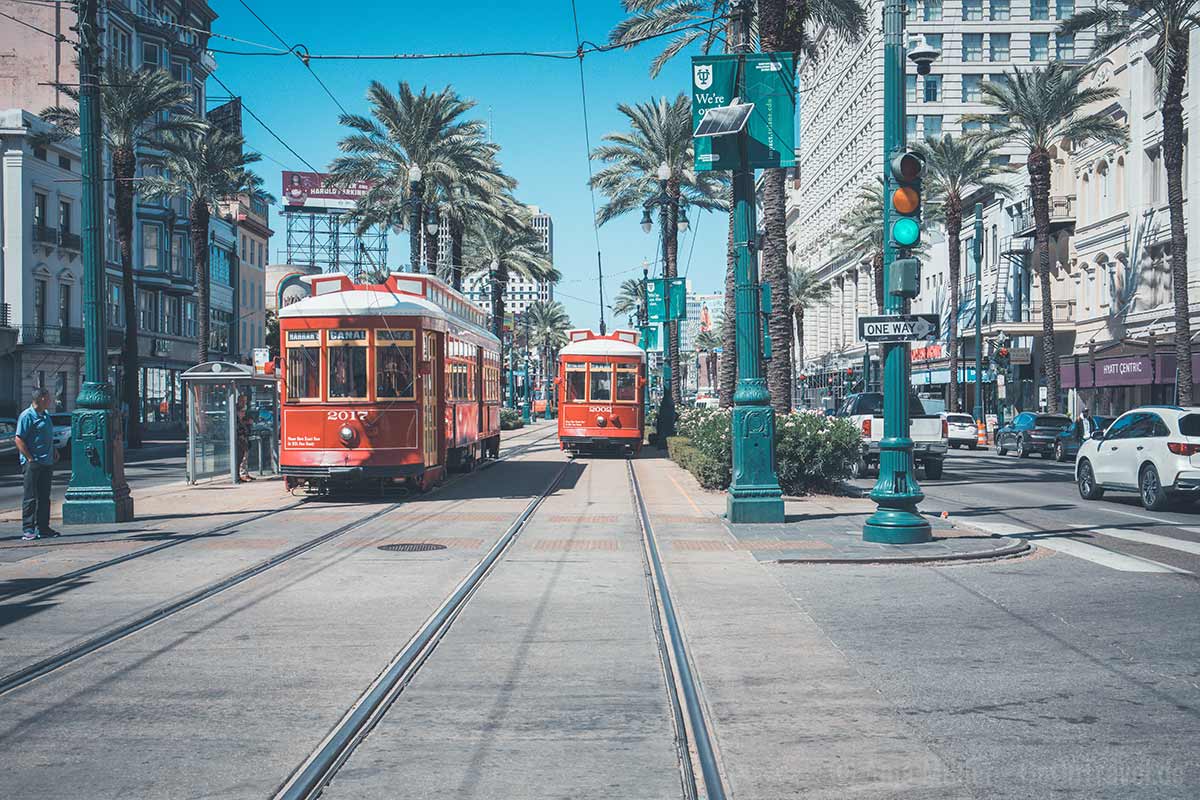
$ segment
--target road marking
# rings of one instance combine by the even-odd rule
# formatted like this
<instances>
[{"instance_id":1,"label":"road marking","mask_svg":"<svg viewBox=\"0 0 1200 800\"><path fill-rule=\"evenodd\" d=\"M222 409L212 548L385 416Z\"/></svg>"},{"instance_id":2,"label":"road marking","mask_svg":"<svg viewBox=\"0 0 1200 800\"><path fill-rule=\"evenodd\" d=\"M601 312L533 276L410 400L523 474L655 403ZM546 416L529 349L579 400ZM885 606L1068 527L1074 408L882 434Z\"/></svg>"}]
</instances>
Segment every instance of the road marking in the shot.
<instances>
[{"instance_id":1,"label":"road marking","mask_svg":"<svg viewBox=\"0 0 1200 800\"><path fill-rule=\"evenodd\" d=\"M1147 544L1193 554L1200 555L1200 543L1177 539L1162 535L1139 531L1131 531L1122 529L1102 528L1093 530L1091 533L1107 536L1133 542Z\"/></svg>"},{"instance_id":2,"label":"road marking","mask_svg":"<svg viewBox=\"0 0 1200 800\"><path fill-rule=\"evenodd\" d=\"M994 534L1008 536L1030 537L1037 545L1119 571L1130 572L1168 574L1193 574L1186 570L1141 557L1118 553L1071 538L1041 537L1038 531L1004 523L984 522L971 521L973 525Z\"/></svg>"}]
</instances>

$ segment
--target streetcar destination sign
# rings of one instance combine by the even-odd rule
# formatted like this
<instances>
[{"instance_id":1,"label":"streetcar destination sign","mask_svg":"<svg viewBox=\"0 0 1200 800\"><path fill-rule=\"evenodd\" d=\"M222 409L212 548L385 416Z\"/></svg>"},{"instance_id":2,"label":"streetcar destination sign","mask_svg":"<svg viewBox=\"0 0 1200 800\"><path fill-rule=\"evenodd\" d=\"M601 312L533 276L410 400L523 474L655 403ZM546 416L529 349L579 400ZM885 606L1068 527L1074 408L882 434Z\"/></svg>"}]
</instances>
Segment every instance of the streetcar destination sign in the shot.
<instances>
[{"instance_id":1,"label":"streetcar destination sign","mask_svg":"<svg viewBox=\"0 0 1200 800\"><path fill-rule=\"evenodd\" d=\"M891 316L863 317L859 319L859 339L870 342L896 342L925 341L936 337L940 329L940 317L936 314L916 314Z\"/></svg>"}]
</instances>

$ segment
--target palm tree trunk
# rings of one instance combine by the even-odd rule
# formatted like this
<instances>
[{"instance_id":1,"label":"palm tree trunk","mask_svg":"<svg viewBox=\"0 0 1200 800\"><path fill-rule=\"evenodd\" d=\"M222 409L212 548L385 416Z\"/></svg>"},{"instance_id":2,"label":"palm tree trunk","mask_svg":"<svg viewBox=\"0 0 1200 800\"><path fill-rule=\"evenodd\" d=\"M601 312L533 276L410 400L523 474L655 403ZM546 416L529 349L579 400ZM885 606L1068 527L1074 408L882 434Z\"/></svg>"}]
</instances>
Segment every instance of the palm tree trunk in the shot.
<instances>
[{"instance_id":1,"label":"palm tree trunk","mask_svg":"<svg viewBox=\"0 0 1200 800\"><path fill-rule=\"evenodd\" d=\"M131 148L119 148L112 152L112 173L114 180L117 243L121 258L124 331L122 350L122 388L123 400L127 407L126 425L129 448L140 448L142 439L140 416L141 404L138 385L139 362L136 296L132 259L132 246L134 183L136 168L136 156Z\"/></svg>"},{"instance_id":2,"label":"palm tree trunk","mask_svg":"<svg viewBox=\"0 0 1200 800\"><path fill-rule=\"evenodd\" d=\"M421 223L422 211L420 199L422 187L419 182L410 188L412 193L409 209L410 261L410 270L414 273L421 273L421 247L422 227Z\"/></svg>"},{"instance_id":3,"label":"palm tree trunk","mask_svg":"<svg viewBox=\"0 0 1200 800\"><path fill-rule=\"evenodd\" d=\"M1055 345L1054 312L1050 275L1049 228L1050 159L1046 151L1035 151L1030 154L1027 165L1030 176L1030 189L1035 221L1035 248L1041 295L1043 336L1043 353L1042 362L1044 383L1047 395L1047 412L1056 414L1059 409L1059 369Z\"/></svg>"},{"instance_id":4,"label":"palm tree trunk","mask_svg":"<svg viewBox=\"0 0 1200 800\"><path fill-rule=\"evenodd\" d=\"M678 179L672 178L667 184L667 191L674 203L664 208L661 214L661 222L664 240L664 275L668 278L677 277L678 241L677 214L674 209L680 194ZM679 346L679 328L678 321L667 321L668 362L671 369L670 389L673 400L677 406L682 401L681 388L682 379ZM670 292L668 288L667 299L669 308Z\"/></svg>"},{"instance_id":5,"label":"palm tree trunk","mask_svg":"<svg viewBox=\"0 0 1200 800\"><path fill-rule=\"evenodd\" d=\"M208 241L209 213L208 205L203 199L193 198L189 208L190 233L197 284L198 302L197 316L198 350L199 364L209 361L211 299L210 286Z\"/></svg>"},{"instance_id":6,"label":"palm tree trunk","mask_svg":"<svg viewBox=\"0 0 1200 800\"><path fill-rule=\"evenodd\" d=\"M960 300L961 256L960 249L960 238L962 209L960 202L952 195L946 198L945 210L948 250L948 267L950 287L950 308L948 316L949 382L949 398L948 411L960 411L958 370L959 366L958 337L958 312Z\"/></svg>"},{"instance_id":7,"label":"palm tree trunk","mask_svg":"<svg viewBox=\"0 0 1200 800\"><path fill-rule=\"evenodd\" d=\"M719 403L722 408L732 408L737 376L736 317L736 285L734 235L734 208L732 188L729 190L729 217L727 239L727 265L725 279L725 299L724 322L722 328L722 353L719 362Z\"/></svg>"},{"instance_id":8,"label":"palm tree trunk","mask_svg":"<svg viewBox=\"0 0 1200 800\"><path fill-rule=\"evenodd\" d=\"M876 304L875 309L875 314L882 314L884 306L884 281L883 254L882 250L876 250L872 256L872 270L874 286L874 291Z\"/></svg>"},{"instance_id":9,"label":"palm tree trunk","mask_svg":"<svg viewBox=\"0 0 1200 800\"><path fill-rule=\"evenodd\" d=\"M1171 233L1170 251L1175 320L1175 339L1177 370L1177 401L1180 406L1192 406L1193 380L1191 357L1190 307L1188 284L1188 264L1182 176L1184 139L1182 101L1188 61L1188 35L1185 31L1178 39L1176 46L1180 48L1180 54L1168 78L1162 109L1163 127L1163 156L1166 173Z\"/></svg>"},{"instance_id":10,"label":"palm tree trunk","mask_svg":"<svg viewBox=\"0 0 1200 800\"><path fill-rule=\"evenodd\" d=\"M449 221L451 250L450 256L451 264L451 279L452 287L457 291L462 291L463 238L464 234L463 225L460 220L453 219Z\"/></svg>"}]
</instances>

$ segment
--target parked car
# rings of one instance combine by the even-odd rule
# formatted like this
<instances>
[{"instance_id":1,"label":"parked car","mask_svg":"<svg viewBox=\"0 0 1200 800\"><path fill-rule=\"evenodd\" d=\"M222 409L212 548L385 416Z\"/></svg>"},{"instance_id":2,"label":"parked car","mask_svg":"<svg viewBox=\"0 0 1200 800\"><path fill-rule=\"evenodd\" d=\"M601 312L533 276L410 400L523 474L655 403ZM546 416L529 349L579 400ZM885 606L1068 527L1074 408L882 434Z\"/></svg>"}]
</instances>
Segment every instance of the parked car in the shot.
<instances>
[{"instance_id":1,"label":"parked car","mask_svg":"<svg viewBox=\"0 0 1200 800\"><path fill-rule=\"evenodd\" d=\"M871 468L877 468L884 425L883 414L883 394L878 392L866 392L848 395L836 415L850 420L862 433L862 454L853 471L853 477L863 477ZM926 413L921 402L914 393L909 397L910 437L913 443L913 458L916 465L922 467L926 478L936 480L942 477L945 456L947 451L947 422L939 415Z\"/></svg>"},{"instance_id":2,"label":"parked car","mask_svg":"<svg viewBox=\"0 0 1200 800\"><path fill-rule=\"evenodd\" d=\"M72 415L69 413L55 413L51 415L53 425L53 443L56 450L63 452L68 449L70 445L72 427Z\"/></svg>"},{"instance_id":3,"label":"parked car","mask_svg":"<svg viewBox=\"0 0 1200 800\"><path fill-rule=\"evenodd\" d=\"M15 442L16 434L16 420L12 418L0 418L0 467L16 465L19 461L18 451Z\"/></svg>"},{"instance_id":4,"label":"parked car","mask_svg":"<svg viewBox=\"0 0 1200 800\"><path fill-rule=\"evenodd\" d=\"M1055 442L1054 449L1055 460L1059 462L1065 462L1075 457L1080 446L1087 437L1082 436L1078 420L1074 420L1071 425L1060 433ZM1091 432L1106 429L1114 418L1098 416L1091 416Z\"/></svg>"},{"instance_id":5,"label":"parked car","mask_svg":"<svg viewBox=\"0 0 1200 800\"><path fill-rule=\"evenodd\" d=\"M1108 491L1138 491L1145 509L1156 511L1165 509L1178 499L1200 497L1200 407L1144 406L1122 414L1105 431L1098 431L1080 446L1076 462L1075 474L1080 495L1085 500L1098 500Z\"/></svg>"},{"instance_id":6,"label":"parked car","mask_svg":"<svg viewBox=\"0 0 1200 800\"><path fill-rule=\"evenodd\" d=\"M948 441L949 447L957 448L964 445L973 450L977 448L978 436L976 422L970 415L962 413L945 413L941 416L946 420Z\"/></svg>"},{"instance_id":7,"label":"parked car","mask_svg":"<svg viewBox=\"0 0 1200 800\"><path fill-rule=\"evenodd\" d=\"M1072 424L1071 419L1064 415L1029 412L1021 412L1009 423L997 430L995 437L995 442L999 456L1007 455L1008 450L1015 450L1018 456L1023 458L1037 452L1044 458L1052 456L1054 451L1054 445L1060 433Z\"/></svg>"}]
</instances>

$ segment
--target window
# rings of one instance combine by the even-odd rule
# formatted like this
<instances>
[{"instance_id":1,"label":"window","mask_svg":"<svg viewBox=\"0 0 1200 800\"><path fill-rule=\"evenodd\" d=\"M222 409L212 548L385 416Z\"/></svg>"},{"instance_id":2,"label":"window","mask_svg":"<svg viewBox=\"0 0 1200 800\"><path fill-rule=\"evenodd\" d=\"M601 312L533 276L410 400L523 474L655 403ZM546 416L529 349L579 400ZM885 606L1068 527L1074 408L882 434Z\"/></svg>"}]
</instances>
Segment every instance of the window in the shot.
<instances>
[{"instance_id":1,"label":"window","mask_svg":"<svg viewBox=\"0 0 1200 800\"><path fill-rule=\"evenodd\" d=\"M905 13L911 15L915 21L917 10L917 0L905 0Z\"/></svg>"},{"instance_id":2,"label":"window","mask_svg":"<svg viewBox=\"0 0 1200 800\"><path fill-rule=\"evenodd\" d=\"M142 223L142 269L147 270L160 270L161 230L156 224Z\"/></svg>"},{"instance_id":3,"label":"window","mask_svg":"<svg viewBox=\"0 0 1200 800\"><path fill-rule=\"evenodd\" d=\"M144 41L142 45L142 61L143 67L151 69L160 69L162 64L161 57L161 50L158 44L148 41Z\"/></svg>"},{"instance_id":4,"label":"window","mask_svg":"<svg viewBox=\"0 0 1200 800\"><path fill-rule=\"evenodd\" d=\"M173 235L171 242L171 250L169 267L172 275L181 275L185 274L185 238L183 234L178 233Z\"/></svg>"},{"instance_id":5,"label":"window","mask_svg":"<svg viewBox=\"0 0 1200 800\"><path fill-rule=\"evenodd\" d=\"M965 33L963 36L963 60L967 62L977 62L983 60L983 34L979 33Z\"/></svg>"},{"instance_id":6,"label":"window","mask_svg":"<svg viewBox=\"0 0 1200 800\"><path fill-rule=\"evenodd\" d=\"M1074 34L1057 33L1056 38L1056 58L1064 60L1075 58Z\"/></svg>"},{"instance_id":7,"label":"window","mask_svg":"<svg viewBox=\"0 0 1200 800\"><path fill-rule=\"evenodd\" d=\"M930 75L925 77L924 82L924 102L937 102L941 100L942 76L938 75Z\"/></svg>"},{"instance_id":8,"label":"window","mask_svg":"<svg viewBox=\"0 0 1200 800\"><path fill-rule=\"evenodd\" d=\"M59 325L64 328L70 327L71 321L71 284L64 283L60 283L59 302Z\"/></svg>"},{"instance_id":9,"label":"window","mask_svg":"<svg viewBox=\"0 0 1200 800\"><path fill-rule=\"evenodd\" d=\"M1008 75L1002 73L997 74L991 74L988 78L989 82L1002 86L1007 86L1008 82Z\"/></svg>"},{"instance_id":10,"label":"window","mask_svg":"<svg viewBox=\"0 0 1200 800\"><path fill-rule=\"evenodd\" d=\"M943 50L943 34L939 33L935 34L931 33L924 33L923 36L927 45L935 49Z\"/></svg>"},{"instance_id":11,"label":"window","mask_svg":"<svg viewBox=\"0 0 1200 800\"><path fill-rule=\"evenodd\" d=\"M156 300L155 296L151 291L140 289L136 293L137 299L137 303L139 327L142 331L156 331L158 327L157 325Z\"/></svg>"},{"instance_id":12,"label":"window","mask_svg":"<svg viewBox=\"0 0 1200 800\"><path fill-rule=\"evenodd\" d=\"M194 300L185 299L183 306L183 336L194 338L198 335L197 318L197 306Z\"/></svg>"},{"instance_id":13,"label":"window","mask_svg":"<svg viewBox=\"0 0 1200 800\"><path fill-rule=\"evenodd\" d=\"M46 148L38 146L34 146L33 151L34 157L40 160L47 161L48 155Z\"/></svg>"},{"instance_id":14,"label":"window","mask_svg":"<svg viewBox=\"0 0 1200 800\"><path fill-rule=\"evenodd\" d=\"M579 363L566 363L566 386L568 402L586 402L586 365Z\"/></svg>"},{"instance_id":15,"label":"window","mask_svg":"<svg viewBox=\"0 0 1200 800\"><path fill-rule=\"evenodd\" d=\"M914 115L907 115L905 123L905 131L906 141L913 142L917 139L917 117Z\"/></svg>"},{"instance_id":16,"label":"window","mask_svg":"<svg viewBox=\"0 0 1200 800\"><path fill-rule=\"evenodd\" d=\"M210 309L209 350L218 353L229 353L230 338L232 319L232 314L222 310Z\"/></svg>"},{"instance_id":17,"label":"window","mask_svg":"<svg viewBox=\"0 0 1200 800\"><path fill-rule=\"evenodd\" d=\"M905 78L906 92L906 101L912 103L918 102L917 76L912 74L906 74Z\"/></svg>"},{"instance_id":18,"label":"window","mask_svg":"<svg viewBox=\"0 0 1200 800\"><path fill-rule=\"evenodd\" d=\"M39 330L45 327L46 320L46 303L47 281L39 279L34 281L34 325Z\"/></svg>"},{"instance_id":19,"label":"window","mask_svg":"<svg viewBox=\"0 0 1200 800\"><path fill-rule=\"evenodd\" d=\"M243 234L240 238L240 256L243 261L247 260L247 237Z\"/></svg>"},{"instance_id":20,"label":"window","mask_svg":"<svg viewBox=\"0 0 1200 800\"><path fill-rule=\"evenodd\" d=\"M414 357L415 339L413 330L389 330L375 331L376 351L376 397L380 399L414 399Z\"/></svg>"},{"instance_id":21,"label":"window","mask_svg":"<svg viewBox=\"0 0 1200 800\"><path fill-rule=\"evenodd\" d=\"M610 364L604 363L589 363L589 390L590 388L589 400L593 402L610 402L612 398L612 369Z\"/></svg>"},{"instance_id":22,"label":"window","mask_svg":"<svg viewBox=\"0 0 1200 800\"><path fill-rule=\"evenodd\" d=\"M287 331L286 368L287 400L320 400L320 331Z\"/></svg>"},{"instance_id":23,"label":"window","mask_svg":"<svg viewBox=\"0 0 1200 800\"><path fill-rule=\"evenodd\" d=\"M72 162L69 157L60 155L58 158L58 164L60 168L67 171L71 171Z\"/></svg>"},{"instance_id":24,"label":"window","mask_svg":"<svg viewBox=\"0 0 1200 800\"><path fill-rule=\"evenodd\" d=\"M243 277L240 282L240 293L239 304L243 307L245 307L247 303L247 286L246 281Z\"/></svg>"},{"instance_id":25,"label":"window","mask_svg":"<svg viewBox=\"0 0 1200 800\"><path fill-rule=\"evenodd\" d=\"M982 122L978 120L964 120L962 123L962 130L964 133L973 132L977 132L982 130Z\"/></svg>"},{"instance_id":26,"label":"window","mask_svg":"<svg viewBox=\"0 0 1200 800\"><path fill-rule=\"evenodd\" d=\"M619 364L616 368L615 401L620 402L637 402L637 387L638 369L636 365L629 365Z\"/></svg>"},{"instance_id":27,"label":"window","mask_svg":"<svg viewBox=\"0 0 1200 800\"><path fill-rule=\"evenodd\" d=\"M60 201L59 206L59 228L62 233L71 233L71 223L72 210L70 201Z\"/></svg>"},{"instance_id":28,"label":"window","mask_svg":"<svg viewBox=\"0 0 1200 800\"><path fill-rule=\"evenodd\" d=\"M1048 12L1048 0L1031 0L1031 6L1030 19L1033 21L1044 21L1049 19Z\"/></svg>"},{"instance_id":29,"label":"window","mask_svg":"<svg viewBox=\"0 0 1200 800\"><path fill-rule=\"evenodd\" d=\"M33 223L36 228L42 228L46 226L47 222L47 195L39 192L34 192L33 199Z\"/></svg>"},{"instance_id":30,"label":"window","mask_svg":"<svg viewBox=\"0 0 1200 800\"><path fill-rule=\"evenodd\" d=\"M108 320L109 326L113 328L124 328L124 323L121 302L121 288L119 284L115 282L111 282L108 286L107 298Z\"/></svg>"},{"instance_id":31,"label":"window","mask_svg":"<svg viewBox=\"0 0 1200 800\"><path fill-rule=\"evenodd\" d=\"M131 38L129 33L116 25L112 25L111 30L111 51L109 55L120 65L128 69L132 67L131 58ZM110 25L112 24L110 16Z\"/></svg>"},{"instance_id":32,"label":"window","mask_svg":"<svg viewBox=\"0 0 1200 800\"><path fill-rule=\"evenodd\" d=\"M1011 0L991 0L990 11L990 18L994 21L1006 21L1010 19L1011 13Z\"/></svg>"},{"instance_id":33,"label":"window","mask_svg":"<svg viewBox=\"0 0 1200 800\"><path fill-rule=\"evenodd\" d=\"M943 119L941 115L926 115L924 118L924 137L927 139L941 139L943 127L942 125Z\"/></svg>"},{"instance_id":34,"label":"window","mask_svg":"<svg viewBox=\"0 0 1200 800\"><path fill-rule=\"evenodd\" d=\"M1066 20L1075 14L1075 4L1074 0L1056 0L1056 16L1058 20Z\"/></svg>"},{"instance_id":35,"label":"window","mask_svg":"<svg viewBox=\"0 0 1200 800\"><path fill-rule=\"evenodd\" d=\"M1029 59L1032 61L1043 61L1048 59L1049 55L1049 33L1030 33L1030 44Z\"/></svg>"},{"instance_id":36,"label":"window","mask_svg":"<svg viewBox=\"0 0 1200 800\"><path fill-rule=\"evenodd\" d=\"M983 17L983 5L982 0L963 0L962 7L962 19L966 21L980 21Z\"/></svg>"},{"instance_id":37,"label":"window","mask_svg":"<svg viewBox=\"0 0 1200 800\"><path fill-rule=\"evenodd\" d=\"M56 372L55 390L54 395L56 406L56 411L62 411L66 408L67 392L67 372L63 371Z\"/></svg>"},{"instance_id":38,"label":"window","mask_svg":"<svg viewBox=\"0 0 1200 800\"><path fill-rule=\"evenodd\" d=\"M924 21L941 21L943 6L942 0L925 0L924 13Z\"/></svg>"},{"instance_id":39,"label":"window","mask_svg":"<svg viewBox=\"0 0 1200 800\"><path fill-rule=\"evenodd\" d=\"M1011 34L990 34L990 60L994 62L1010 61L1010 46Z\"/></svg>"},{"instance_id":40,"label":"window","mask_svg":"<svg viewBox=\"0 0 1200 800\"><path fill-rule=\"evenodd\" d=\"M177 296L164 296L162 305L163 311L163 319L162 332L168 334L177 336L181 334L181 327L182 323L181 314L181 298Z\"/></svg>"},{"instance_id":41,"label":"window","mask_svg":"<svg viewBox=\"0 0 1200 800\"><path fill-rule=\"evenodd\" d=\"M231 286L231 267L230 262L231 252L217 245L213 244L210 248L210 260L209 269L211 282L224 286Z\"/></svg>"},{"instance_id":42,"label":"window","mask_svg":"<svg viewBox=\"0 0 1200 800\"><path fill-rule=\"evenodd\" d=\"M962 102L981 102L982 98L982 75L963 74L962 79Z\"/></svg>"},{"instance_id":43,"label":"window","mask_svg":"<svg viewBox=\"0 0 1200 800\"><path fill-rule=\"evenodd\" d=\"M1118 439L1129 438L1130 429L1140 418L1144 416L1144 413L1130 413L1121 417L1109 426L1105 433L1105 439Z\"/></svg>"},{"instance_id":44,"label":"window","mask_svg":"<svg viewBox=\"0 0 1200 800\"><path fill-rule=\"evenodd\" d=\"M332 329L327 332L328 340L328 398L367 399L367 331L363 329Z\"/></svg>"}]
</instances>

